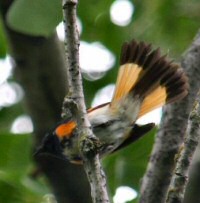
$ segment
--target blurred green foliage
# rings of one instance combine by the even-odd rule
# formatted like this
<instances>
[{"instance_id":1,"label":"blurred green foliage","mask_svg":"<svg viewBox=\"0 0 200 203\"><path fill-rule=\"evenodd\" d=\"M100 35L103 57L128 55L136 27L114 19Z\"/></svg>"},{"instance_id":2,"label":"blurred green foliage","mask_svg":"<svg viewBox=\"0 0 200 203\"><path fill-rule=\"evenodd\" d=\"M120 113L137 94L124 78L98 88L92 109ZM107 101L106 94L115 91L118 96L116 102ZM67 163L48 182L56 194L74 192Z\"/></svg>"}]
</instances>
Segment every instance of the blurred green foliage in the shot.
<instances>
[{"instance_id":1,"label":"blurred green foliage","mask_svg":"<svg viewBox=\"0 0 200 203\"><path fill-rule=\"evenodd\" d=\"M83 30L80 39L89 42L99 41L103 44L112 52L116 55L117 61L119 60L120 48L122 43L133 38L153 43L155 47L161 47L164 54L169 53L170 57L178 59L191 42L196 33L199 28L200 12L199 13L200 2L196 0L189 1L185 0L178 1L168 0L161 1L157 0L147 1L149 0L137 0L133 1L135 9L131 22L128 26L122 27L116 25L111 22L110 17L109 10L113 0L102 1L90 0L81 0L78 6L78 16L82 23ZM19 115L23 113L22 106L18 104L8 108L4 108L0 110L0 189L1 193L0 198L0 202L8 203L19 202L29 203L44 202L42 198L48 191L47 187L43 185L44 180L38 183L30 178L30 173L34 167L31 158L31 139L30 135L13 135L9 133L11 122ZM138 190L140 181L145 170L155 134L155 130L128 148L111 156L104 160L104 164L108 177L111 194L113 195L116 187L123 185L127 185ZM61 8L57 1L36 1L18 0L9 11L8 20L12 28L27 34L47 36L52 33L61 18ZM88 106L89 106L97 90L111 83L115 82L118 69L118 61L114 66L103 78L95 81L90 81L84 80L84 89ZM0 58L5 57L7 45L5 39L2 27L0 27Z\"/></svg>"},{"instance_id":2,"label":"blurred green foliage","mask_svg":"<svg viewBox=\"0 0 200 203\"><path fill-rule=\"evenodd\" d=\"M29 0L16 0L11 6L7 15L7 19L9 26L10 26L15 30L22 33L39 36L48 36L53 33L54 30L56 26L62 19L62 14L60 1L55 0L51 0L50 4L48 0L33 0L35 1Z\"/></svg>"},{"instance_id":3,"label":"blurred green foliage","mask_svg":"<svg viewBox=\"0 0 200 203\"><path fill-rule=\"evenodd\" d=\"M123 186L128 186L135 189L137 191L139 191L140 183L142 177L146 169L146 164L148 163L149 157L155 137L156 129L154 129L146 135L138 140L138 141L127 147L121 151L115 153L106 158L103 162L106 170L109 187L111 194L114 195L115 193L116 187Z\"/></svg>"},{"instance_id":4,"label":"blurred green foliage","mask_svg":"<svg viewBox=\"0 0 200 203\"><path fill-rule=\"evenodd\" d=\"M9 133L5 134L1 132L0 141L0 189L1 193L0 198L0 202L9 203L23 203L21 202L32 203L41 202L43 199L43 195L45 195L48 191L44 184L42 183L43 181L36 182L31 176L31 172L33 171L33 165L31 161L31 135L13 135Z\"/></svg>"},{"instance_id":5,"label":"blurred green foliage","mask_svg":"<svg viewBox=\"0 0 200 203\"><path fill-rule=\"evenodd\" d=\"M5 58L6 54L6 46L7 48L6 44L5 35L3 31L3 28L2 23L0 18L0 59L3 58Z\"/></svg>"}]
</instances>

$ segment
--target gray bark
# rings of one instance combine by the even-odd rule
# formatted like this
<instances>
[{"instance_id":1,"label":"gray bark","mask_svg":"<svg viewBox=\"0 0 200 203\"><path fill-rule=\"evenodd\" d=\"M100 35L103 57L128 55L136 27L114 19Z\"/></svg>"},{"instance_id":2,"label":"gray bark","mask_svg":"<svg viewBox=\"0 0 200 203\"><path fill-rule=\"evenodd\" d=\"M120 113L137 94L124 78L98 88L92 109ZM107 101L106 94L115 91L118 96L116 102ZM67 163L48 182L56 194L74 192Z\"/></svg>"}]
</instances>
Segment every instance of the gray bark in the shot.
<instances>
[{"instance_id":1,"label":"gray bark","mask_svg":"<svg viewBox=\"0 0 200 203\"><path fill-rule=\"evenodd\" d=\"M69 92L65 98L63 108L65 113L71 111L71 115L73 115L73 120L78 122L78 135L76 139L79 144L79 150L83 160L83 165L89 181L91 189L91 194L93 203L110 203L106 185L106 179L101 165L100 160L98 153L98 141L91 129L91 125L88 118L84 98L82 80L79 62L79 43L80 45L78 29L77 31L76 18L78 0L63 0L63 14L64 18L65 30L66 44L65 42L66 50L66 57L68 78ZM72 103L75 104L71 110L69 107Z\"/></svg>"},{"instance_id":2,"label":"gray bark","mask_svg":"<svg viewBox=\"0 0 200 203\"><path fill-rule=\"evenodd\" d=\"M141 190L141 196L140 203L153 203L158 202L160 203L165 202L166 196L167 191L171 180L172 173L174 169L175 165L174 158L178 151L181 144L182 144L189 114L196 95L199 89L200 85L200 33L198 33L192 44L182 57L181 64L188 76L189 80L190 87L189 91L189 95L180 102L172 105L168 105L164 110L163 119L158 133L156 138L156 142L153 148L153 151L148 166L147 171L143 179Z\"/></svg>"},{"instance_id":3,"label":"gray bark","mask_svg":"<svg viewBox=\"0 0 200 203\"><path fill-rule=\"evenodd\" d=\"M194 104L191 112L189 118L187 128L184 139L184 143L183 144L180 148L180 150L176 158L176 167L172 177L172 180L169 189L167 197L167 203L182 203L184 198L185 190L188 180L189 166L190 168L191 163L194 153L199 141L200 133L199 135L200 129L199 131L200 123L200 92L199 92Z\"/></svg>"}]
</instances>

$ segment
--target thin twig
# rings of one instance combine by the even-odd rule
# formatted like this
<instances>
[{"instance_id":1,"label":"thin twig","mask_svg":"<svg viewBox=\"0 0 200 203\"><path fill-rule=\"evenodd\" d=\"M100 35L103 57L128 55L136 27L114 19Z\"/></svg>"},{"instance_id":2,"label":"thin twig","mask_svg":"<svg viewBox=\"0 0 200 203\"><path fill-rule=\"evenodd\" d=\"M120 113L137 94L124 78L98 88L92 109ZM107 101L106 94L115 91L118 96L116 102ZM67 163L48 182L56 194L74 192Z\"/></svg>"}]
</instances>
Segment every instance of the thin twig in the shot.
<instances>
[{"instance_id":1,"label":"thin twig","mask_svg":"<svg viewBox=\"0 0 200 203\"><path fill-rule=\"evenodd\" d=\"M178 155L176 167L169 190L167 199L166 203L182 203L185 191L186 185L188 181L188 179L189 167L193 157L193 155L198 144L200 136L200 91L199 91L192 110L189 117L188 123L185 140L183 147L182 147L180 152Z\"/></svg>"},{"instance_id":2,"label":"thin twig","mask_svg":"<svg viewBox=\"0 0 200 203\"><path fill-rule=\"evenodd\" d=\"M109 200L107 192L105 175L102 169L97 151L98 145L99 144L96 137L92 134L90 123L87 117L86 107L85 105L82 84L82 79L80 70L79 65L79 37L77 29L76 20L76 12L78 0L63 0L63 11L65 30L66 41L65 48L66 46L67 67L67 71L69 92L64 100L63 107L63 115L73 117L78 123L78 140L80 148L80 153L82 156L85 170L89 180L91 188L92 198L94 203L109 203Z\"/></svg>"},{"instance_id":3,"label":"thin twig","mask_svg":"<svg viewBox=\"0 0 200 203\"><path fill-rule=\"evenodd\" d=\"M181 61L181 65L186 72L189 79L192 78L189 82L190 84L189 95L180 102L167 106L164 110L164 114L159 131L156 137L156 142L153 148L153 150L147 170L142 182L141 191L140 203L152 203L159 202L157 203L165 202L167 193L171 179L172 174L175 166L174 159L176 153L177 155L180 145L182 144L185 133L185 129L187 128L188 117L195 99L197 91L199 90L200 82L200 71L199 67L200 61L200 30L193 42L189 48L185 53Z\"/></svg>"}]
</instances>

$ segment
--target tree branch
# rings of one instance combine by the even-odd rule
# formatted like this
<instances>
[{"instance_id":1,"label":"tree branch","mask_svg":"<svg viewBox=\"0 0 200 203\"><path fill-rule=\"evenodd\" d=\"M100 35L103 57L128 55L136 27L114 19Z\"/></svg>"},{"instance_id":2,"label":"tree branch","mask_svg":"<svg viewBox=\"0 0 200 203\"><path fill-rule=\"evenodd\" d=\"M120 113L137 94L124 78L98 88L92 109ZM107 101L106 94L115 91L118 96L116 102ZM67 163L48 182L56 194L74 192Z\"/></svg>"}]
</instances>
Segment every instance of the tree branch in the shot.
<instances>
[{"instance_id":1,"label":"tree branch","mask_svg":"<svg viewBox=\"0 0 200 203\"><path fill-rule=\"evenodd\" d=\"M63 107L63 116L72 116L74 120L77 120L78 124L78 140L80 148L80 153L83 159L84 167L90 183L92 196L94 203L105 203L109 202L109 200L106 188L106 181L104 173L101 166L98 154L98 147L99 143L97 139L93 134L89 120L87 117L87 113L84 98L82 85L82 81L81 72L79 66L79 38L76 23L76 16L77 0L63 0L63 12L65 29L66 43L66 60L67 64L68 80L69 91L67 95L64 100ZM69 109L72 105L74 108Z\"/></svg>"},{"instance_id":2,"label":"tree branch","mask_svg":"<svg viewBox=\"0 0 200 203\"><path fill-rule=\"evenodd\" d=\"M200 92L199 92L196 99L192 110L189 117L188 125L187 127L185 140L180 152L178 155L180 157L178 157L175 171L173 175L171 185L170 185L168 194L167 199L167 203L182 203L185 191L186 183L187 185L188 179L189 167L193 157L193 155L198 144L200 135L199 131L200 123Z\"/></svg>"},{"instance_id":3,"label":"tree branch","mask_svg":"<svg viewBox=\"0 0 200 203\"><path fill-rule=\"evenodd\" d=\"M156 140L148 166L147 170L142 182L140 203L147 203L164 202L165 200L167 191L170 183L171 177L174 167L174 159L175 155L178 151L181 144L182 144L185 131L190 110L194 101L195 97L200 85L200 71L199 67L200 61L199 62L200 54L200 34L199 32L190 48L187 51L181 61L181 65L186 72L189 78L193 79L189 81L190 85L189 95L180 102L168 106L164 109L163 118L160 128L157 135Z\"/></svg>"}]
</instances>

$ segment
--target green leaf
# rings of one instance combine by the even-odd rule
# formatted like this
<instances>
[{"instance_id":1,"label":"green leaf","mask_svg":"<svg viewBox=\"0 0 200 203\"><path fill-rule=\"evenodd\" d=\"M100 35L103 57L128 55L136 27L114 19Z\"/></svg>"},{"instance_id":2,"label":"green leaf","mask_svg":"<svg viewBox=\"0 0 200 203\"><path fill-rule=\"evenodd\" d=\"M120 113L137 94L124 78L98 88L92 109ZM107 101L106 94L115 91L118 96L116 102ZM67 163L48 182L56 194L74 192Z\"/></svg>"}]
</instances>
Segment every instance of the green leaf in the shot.
<instances>
[{"instance_id":1,"label":"green leaf","mask_svg":"<svg viewBox=\"0 0 200 203\"><path fill-rule=\"evenodd\" d=\"M7 18L8 23L11 28L19 32L26 34L38 36L48 36L53 33L57 24L62 20L62 18L61 1L55 0L50 0L52 1L46 0L16 0L12 5L8 13Z\"/></svg>"}]
</instances>

